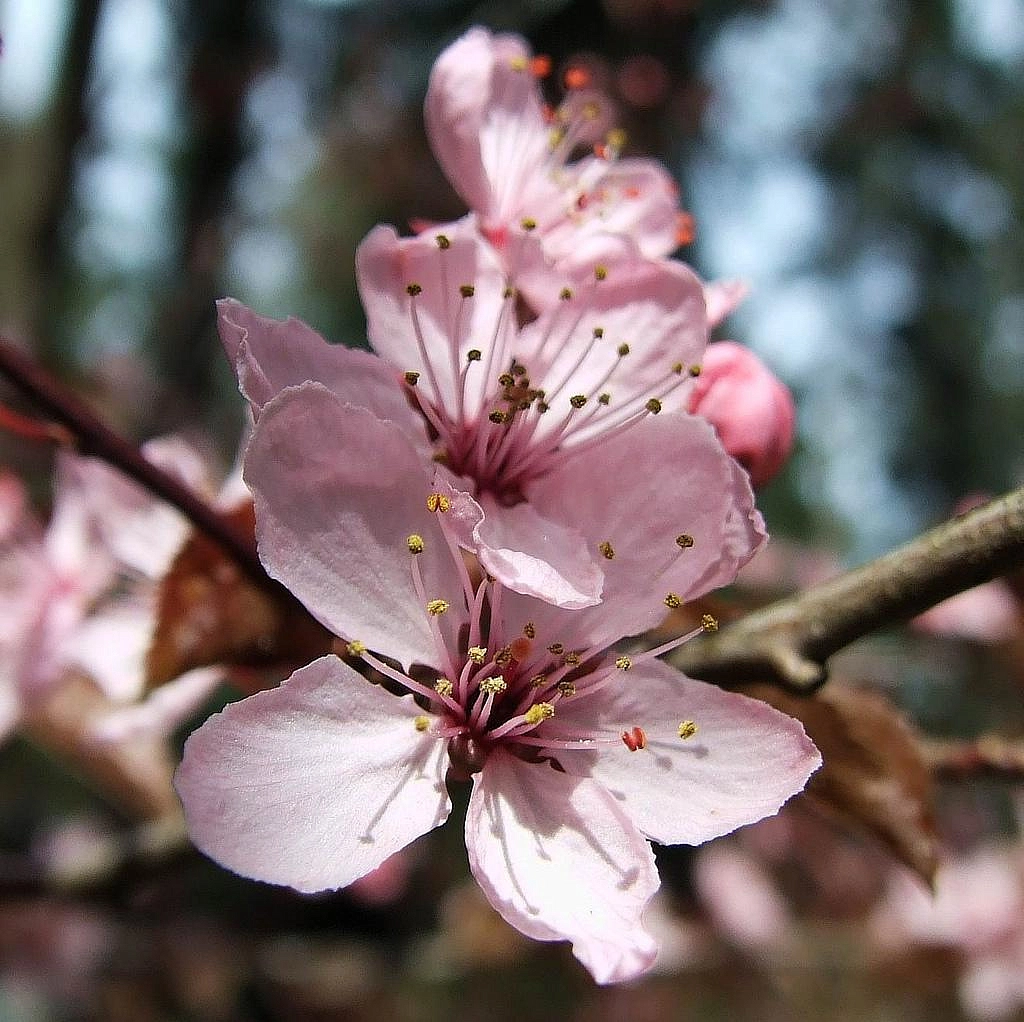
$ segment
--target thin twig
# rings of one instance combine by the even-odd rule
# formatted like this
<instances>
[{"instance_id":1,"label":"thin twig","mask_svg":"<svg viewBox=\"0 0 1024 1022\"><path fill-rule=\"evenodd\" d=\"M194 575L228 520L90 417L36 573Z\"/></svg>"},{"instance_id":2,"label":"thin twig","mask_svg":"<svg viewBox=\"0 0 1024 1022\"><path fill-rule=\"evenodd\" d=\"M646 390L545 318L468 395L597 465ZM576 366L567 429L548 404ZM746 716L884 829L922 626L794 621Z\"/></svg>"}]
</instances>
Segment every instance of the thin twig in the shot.
<instances>
[{"instance_id":1,"label":"thin twig","mask_svg":"<svg viewBox=\"0 0 1024 1022\"><path fill-rule=\"evenodd\" d=\"M811 692L827 680L827 658L853 641L882 627L908 620L946 598L1024 566L1024 491L1023 487L940 526L892 552L838 578L752 613L716 633L709 633L681 648L671 660L688 675L723 685L754 681L776 682L797 691Z\"/></svg>"},{"instance_id":2,"label":"thin twig","mask_svg":"<svg viewBox=\"0 0 1024 1022\"><path fill-rule=\"evenodd\" d=\"M988 777L1016 781L1024 780L1024 741L1009 739L993 735L987 735L971 741L937 740L921 740L920 745L923 756L934 776L946 780L960 780Z\"/></svg>"},{"instance_id":3,"label":"thin twig","mask_svg":"<svg viewBox=\"0 0 1024 1022\"><path fill-rule=\"evenodd\" d=\"M177 508L194 526L215 541L254 584L276 596L280 593L280 585L267 575L250 542L208 504L172 476L146 459L137 448L103 424L78 397L9 341L0 339L0 372L43 409L48 416L71 432L80 451L100 458L119 469L145 489Z\"/></svg>"}]
</instances>

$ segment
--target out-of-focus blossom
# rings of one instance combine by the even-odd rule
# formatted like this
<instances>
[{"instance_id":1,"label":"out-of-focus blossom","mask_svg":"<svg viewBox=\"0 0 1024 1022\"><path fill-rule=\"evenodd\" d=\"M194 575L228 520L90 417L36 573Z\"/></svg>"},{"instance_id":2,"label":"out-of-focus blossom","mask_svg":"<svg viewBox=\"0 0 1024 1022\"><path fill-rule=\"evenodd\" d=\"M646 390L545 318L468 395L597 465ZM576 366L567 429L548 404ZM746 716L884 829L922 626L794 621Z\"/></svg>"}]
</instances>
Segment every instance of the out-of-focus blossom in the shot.
<instances>
[{"instance_id":1,"label":"out-of-focus blossom","mask_svg":"<svg viewBox=\"0 0 1024 1022\"><path fill-rule=\"evenodd\" d=\"M517 244L525 232L534 232L542 240L545 256L561 271L578 263L583 250L588 260L613 261L620 250L617 235L648 257L666 256L680 243L677 189L668 172L653 160L620 157L623 134L611 128L611 108L608 98L590 88L587 73L576 68L567 75L568 94L560 107L552 112L546 107L535 74L538 65L521 37L472 29L444 51L433 66L425 106L427 130L434 153L451 182L476 216L484 235L507 260L514 260ZM572 163L573 156L590 147L593 152Z\"/></svg>"},{"instance_id":2,"label":"out-of-focus blossom","mask_svg":"<svg viewBox=\"0 0 1024 1022\"><path fill-rule=\"evenodd\" d=\"M688 398L688 410L713 424L727 451L747 469L755 487L764 485L782 468L791 450L794 436L795 414L793 399L787 387L748 349L734 342L724 341L711 344L706 350L700 373Z\"/></svg>"},{"instance_id":3,"label":"out-of-focus blossom","mask_svg":"<svg viewBox=\"0 0 1024 1022\"><path fill-rule=\"evenodd\" d=\"M998 1020L1014 1016L1024 1004L1024 856L1019 845L991 845L952 860L939 869L933 896L906 872L893 873L886 898L873 918L872 930L879 945L886 954L901 954L911 946L946 947L960 951L964 960L959 980L960 997L967 1011L976 1018Z\"/></svg>"},{"instance_id":4,"label":"out-of-focus blossom","mask_svg":"<svg viewBox=\"0 0 1024 1022\"><path fill-rule=\"evenodd\" d=\"M785 936L791 920L788 906L766 871L755 858L736 847L718 842L701 849L695 864L695 882L699 896L717 931L741 948L755 950L779 944Z\"/></svg>"},{"instance_id":5,"label":"out-of-focus blossom","mask_svg":"<svg viewBox=\"0 0 1024 1022\"><path fill-rule=\"evenodd\" d=\"M1013 590L1003 580L996 580L960 593L936 605L914 619L911 624L919 630L935 635L986 643L996 643L1010 640L1021 633L1022 615L1024 609Z\"/></svg>"},{"instance_id":6,"label":"out-of-focus blossom","mask_svg":"<svg viewBox=\"0 0 1024 1022\"><path fill-rule=\"evenodd\" d=\"M642 911L659 884L648 841L696 844L772 813L804 784L821 759L798 723L757 701L688 679L656 659L683 639L647 652L616 656L612 644L680 601L676 592L658 594L659 562L679 563L680 548L670 539L663 551L635 511L625 523L597 481L571 491L579 513L603 514L617 555L609 561L606 599L598 606L570 611L515 593L488 575L475 585L462 559L484 514L471 498L451 488L440 469L429 474L415 443L399 426L343 401L319 383L283 390L263 408L246 455L245 477L254 491L260 554L269 570L401 696L367 682L343 659L329 655L298 671L280 687L228 706L189 737L177 781L191 834L200 849L241 874L311 892L345 886L448 817L445 775L474 781L465 828L471 870L493 906L519 930L539 940L572 940L574 952L600 983L632 978L651 966L657 947L642 925ZM719 549L731 524L721 510L707 520L709 546Z\"/></svg>"},{"instance_id":7,"label":"out-of-focus blossom","mask_svg":"<svg viewBox=\"0 0 1024 1022\"><path fill-rule=\"evenodd\" d=\"M673 396L681 403L705 348L702 284L683 266L639 260L592 274L585 289L566 289L554 308L522 328L517 327L514 288L486 245L462 225L451 232L400 240L390 228L376 228L359 248L357 268L373 346L386 361L327 343L299 320L269 321L230 299L220 302L220 334L255 414L283 388L318 380L340 397L397 423L428 461L441 461L455 484L470 491L485 511L474 538L484 567L509 588L572 608L594 605L607 593L606 570L615 554L613 529L589 513L594 493L632 522L642 506L650 545L660 543L660 531L686 545L687 555L721 565L708 575L690 574L704 592L726 583L761 544L764 529L743 471L726 455L707 424L682 413L659 412ZM730 527L720 547L712 549L695 524L699 507L716 521L728 516Z\"/></svg>"},{"instance_id":8,"label":"out-of-focus blossom","mask_svg":"<svg viewBox=\"0 0 1024 1022\"><path fill-rule=\"evenodd\" d=\"M0 549L0 693L7 730L15 725L22 712L54 692L71 673L87 675L113 704L127 704L142 696L144 659L153 628L157 582L189 530L185 519L99 460L62 452L58 457L52 515L45 530L33 518L14 480L5 479L0 494L3 522ZM189 484L197 486L204 473L199 457L181 441L170 439L146 444L145 455ZM185 680L191 696L183 706L161 691L159 705L173 707L173 713L156 713L157 704L149 711L153 729L172 726L207 693L219 674L206 670Z\"/></svg>"}]
</instances>

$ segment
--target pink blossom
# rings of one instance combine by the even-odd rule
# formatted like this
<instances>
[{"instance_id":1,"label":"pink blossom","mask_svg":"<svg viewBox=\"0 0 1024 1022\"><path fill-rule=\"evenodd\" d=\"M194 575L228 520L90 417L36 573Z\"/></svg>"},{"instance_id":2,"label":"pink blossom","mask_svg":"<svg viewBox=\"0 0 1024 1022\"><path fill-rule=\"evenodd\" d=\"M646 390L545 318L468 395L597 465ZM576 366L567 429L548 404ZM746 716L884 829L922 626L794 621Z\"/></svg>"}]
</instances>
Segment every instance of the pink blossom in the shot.
<instances>
[{"instance_id":1,"label":"pink blossom","mask_svg":"<svg viewBox=\"0 0 1024 1022\"><path fill-rule=\"evenodd\" d=\"M658 413L674 396L682 405L704 349L703 291L697 277L680 265L640 260L594 271L584 288L565 288L555 307L524 327L517 326L515 290L487 246L461 224L448 232L400 240L390 228L376 228L361 245L357 258L358 278L368 316L370 341L385 361L329 344L298 320L275 323L228 299L220 303L220 332L255 414L285 387L318 380L341 398L397 423L427 460L442 461L459 487L470 491L485 511L474 538L485 568L513 590L574 608L596 604L604 593L607 557L599 552L604 536L582 511L576 495L589 488L626 509L642 506L673 535L689 533L708 557L721 558L721 568L701 580L700 592L726 583L761 544L765 534L743 471L726 456L706 425L685 414ZM730 539L713 552L687 523L692 509L704 503L729 510Z\"/></svg>"},{"instance_id":2,"label":"pink blossom","mask_svg":"<svg viewBox=\"0 0 1024 1022\"><path fill-rule=\"evenodd\" d=\"M343 401L320 383L287 388L263 407L246 455L245 474L254 493L260 554L269 572L287 585L384 683L371 685L347 661L328 655L299 670L281 686L230 705L189 737L176 781L193 839L206 854L243 875L311 892L347 886L446 818L451 808L444 780L472 779L465 838L472 872L491 904L515 927L538 940L566 940L599 983L627 979L646 971L657 953L641 917L659 882L648 841L696 844L772 813L803 785L821 760L799 724L762 703L691 680L656 659L680 640L647 652L617 656L611 646L679 600L664 584L692 588L703 568L622 501L610 500L608 479L572 491L577 513L603 518L611 548L604 603L572 612L512 591L488 575L475 584L463 557L484 517L479 505L425 465L415 443L399 426ZM721 510L713 547L730 528Z\"/></svg>"},{"instance_id":3,"label":"pink blossom","mask_svg":"<svg viewBox=\"0 0 1024 1022\"><path fill-rule=\"evenodd\" d=\"M794 437L795 411L792 397L787 387L748 349L732 341L712 343L706 351L700 374L688 398L688 410L709 420L715 427L727 451L746 467L755 487L764 485L781 469L789 455Z\"/></svg>"},{"instance_id":4,"label":"pink blossom","mask_svg":"<svg viewBox=\"0 0 1024 1022\"><path fill-rule=\"evenodd\" d=\"M15 725L25 707L50 694L72 672L87 674L113 703L128 703L141 697L144 677L143 665L155 622L156 584L189 530L184 518L98 459L63 452L58 456L52 515L45 531L33 517L15 482L8 476L0 496L0 516L4 521L0 542L0 710L4 731ZM193 672L184 684L190 698L173 700L173 685L147 711L152 727L172 726L202 699L219 677L219 672ZM197 455L179 440L165 439L145 445L147 457L197 486L204 471Z\"/></svg>"},{"instance_id":5,"label":"pink blossom","mask_svg":"<svg viewBox=\"0 0 1024 1022\"><path fill-rule=\"evenodd\" d=\"M611 128L611 110L608 98L586 87L570 89L561 107L549 113L532 70L531 56L524 40L514 35L494 35L480 27L473 28L444 51L433 66L425 106L426 125L432 148L450 181L479 220L481 230L501 253L509 253L524 230L537 231L548 259L561 270L577 262L580 244L590 245L587 258L610 259L616 250L615 235L628 236L642 254L651 257L665 256L678 246L679 207L676 187L669 174L653 160L619 157L624 136ZM594 146L594 153L571 163L578 150Z\"/></svg>"}]
</instances>

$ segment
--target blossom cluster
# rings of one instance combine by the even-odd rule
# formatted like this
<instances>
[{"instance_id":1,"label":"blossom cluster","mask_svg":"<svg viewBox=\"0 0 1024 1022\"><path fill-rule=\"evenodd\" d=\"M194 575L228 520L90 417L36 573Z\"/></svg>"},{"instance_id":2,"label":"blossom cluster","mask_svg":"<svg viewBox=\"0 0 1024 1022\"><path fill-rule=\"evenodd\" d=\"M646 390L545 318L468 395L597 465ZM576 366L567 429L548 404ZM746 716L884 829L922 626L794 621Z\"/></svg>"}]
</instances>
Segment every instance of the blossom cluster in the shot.
<instances>
[{"instance_id":1,"label":"blossom cluster","mask_svg":"<svg viewBox=\"0 0 1024 1022\"><path fill-rule=\"evenodd\" d=\"M243 469L254 501L262 563L338 638L337 651L300 669L278 687L229 705L189 737L176 781L194 843L213 858L243 875L312 892L348 886L450 815L449 783L473 782L464 826L471 870L493 907L520 931L539 940L565 940L599 983L629 979L649 969L658 950L641 917L659 882L648 841L697 844L773 813L804 785L821 760L799 723L760 702L686 678L657 658L690 636L637 652L621 643L658 625L669 611L729 582L766 539L747 471L722 446L734 435L763 480L785 458L787 440L749 444L752 433L777 434L778 411L749 370L720 359L710 381L702 375L708 331L742 293L735 285L706 286L685 264L672 260L681 213L668 173L650 160L621 157L622 135L610 128L607 102L578 74L559 109L545 108L533 58L522 40L474 29L440 55L429 84L425 115L435 154L471 211L457 223L426 226L409 238L377 226L358 248L356 269L373 354L330 345L300 320L270 321L230 298L219 303L219 331L254 420Z\"/></svg>"}]
</instances>

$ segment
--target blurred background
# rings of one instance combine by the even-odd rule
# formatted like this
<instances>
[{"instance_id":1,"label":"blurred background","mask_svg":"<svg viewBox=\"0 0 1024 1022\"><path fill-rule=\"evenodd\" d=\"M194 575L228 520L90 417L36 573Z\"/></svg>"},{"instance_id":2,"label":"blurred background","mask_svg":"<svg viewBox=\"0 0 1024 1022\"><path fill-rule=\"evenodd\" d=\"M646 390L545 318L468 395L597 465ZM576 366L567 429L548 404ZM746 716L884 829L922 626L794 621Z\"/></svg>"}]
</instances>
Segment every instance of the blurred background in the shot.
<instances>
[{"instance_id":1,"label":"blurred background","mask_svg":"<svg viewBox=\"0 0 1024 1022\"><path fill-rule=\"evenodd\" d=\"M213 299L229 293L267 316L299 315L333 341L366 344L353 275L353 250L373 224L456 218L464 209L430 155L420 109L431 64L442 48L473 23L521 33L559 69L582 62L615 99L631 153L660 157L676 177L698 229L681 255L705 278L745 277L751 296L718 333L749 344L793 390L798 404L798 451L761 499L781 552L761 586L783 589L878 554L948 516L965 496L1005 492L1024 477L1024 2L1020 0L380 0L179 0L0 0L0 333L23 344L134 439L185 431L225 466L234 456L243 410L216 336ZM900 966L851 937L843 921L864 922L881 904L890 864L880 851L797 813L731 846L741 870L724 888L760 892L739 917L784 921L744 937L719 920L691 852L665 853L667 974L626 990L596 991L563 948L528 944L493 917L467 882L457 827L410 855L380 892L309 901L229 877L204 862L93 899L20 902L0 917L0 1019L151 1019L506 1018L962 1018L972 1002L956 997L964 949L954 941ZM897 694L901 704L938 734L999 724L1022 730L1019 652L903 636L860 653L846 670ZM106 812L28 745L0 749L0 835L13 856L41 838L40 806L83 813L86 847L90 814ZM946 792L945 835L967 848L979 834L1013 831L1012 794L1001 788ZM0 437L0 464L46 483L45 454ZM807 925L777 941L795 898ZM831 866L791 858L805 843ZM1018 1018L1017 1000L988 1016ZM1018 684L1005 686L1009 658Z\"/></svg>"}]
</instances>

